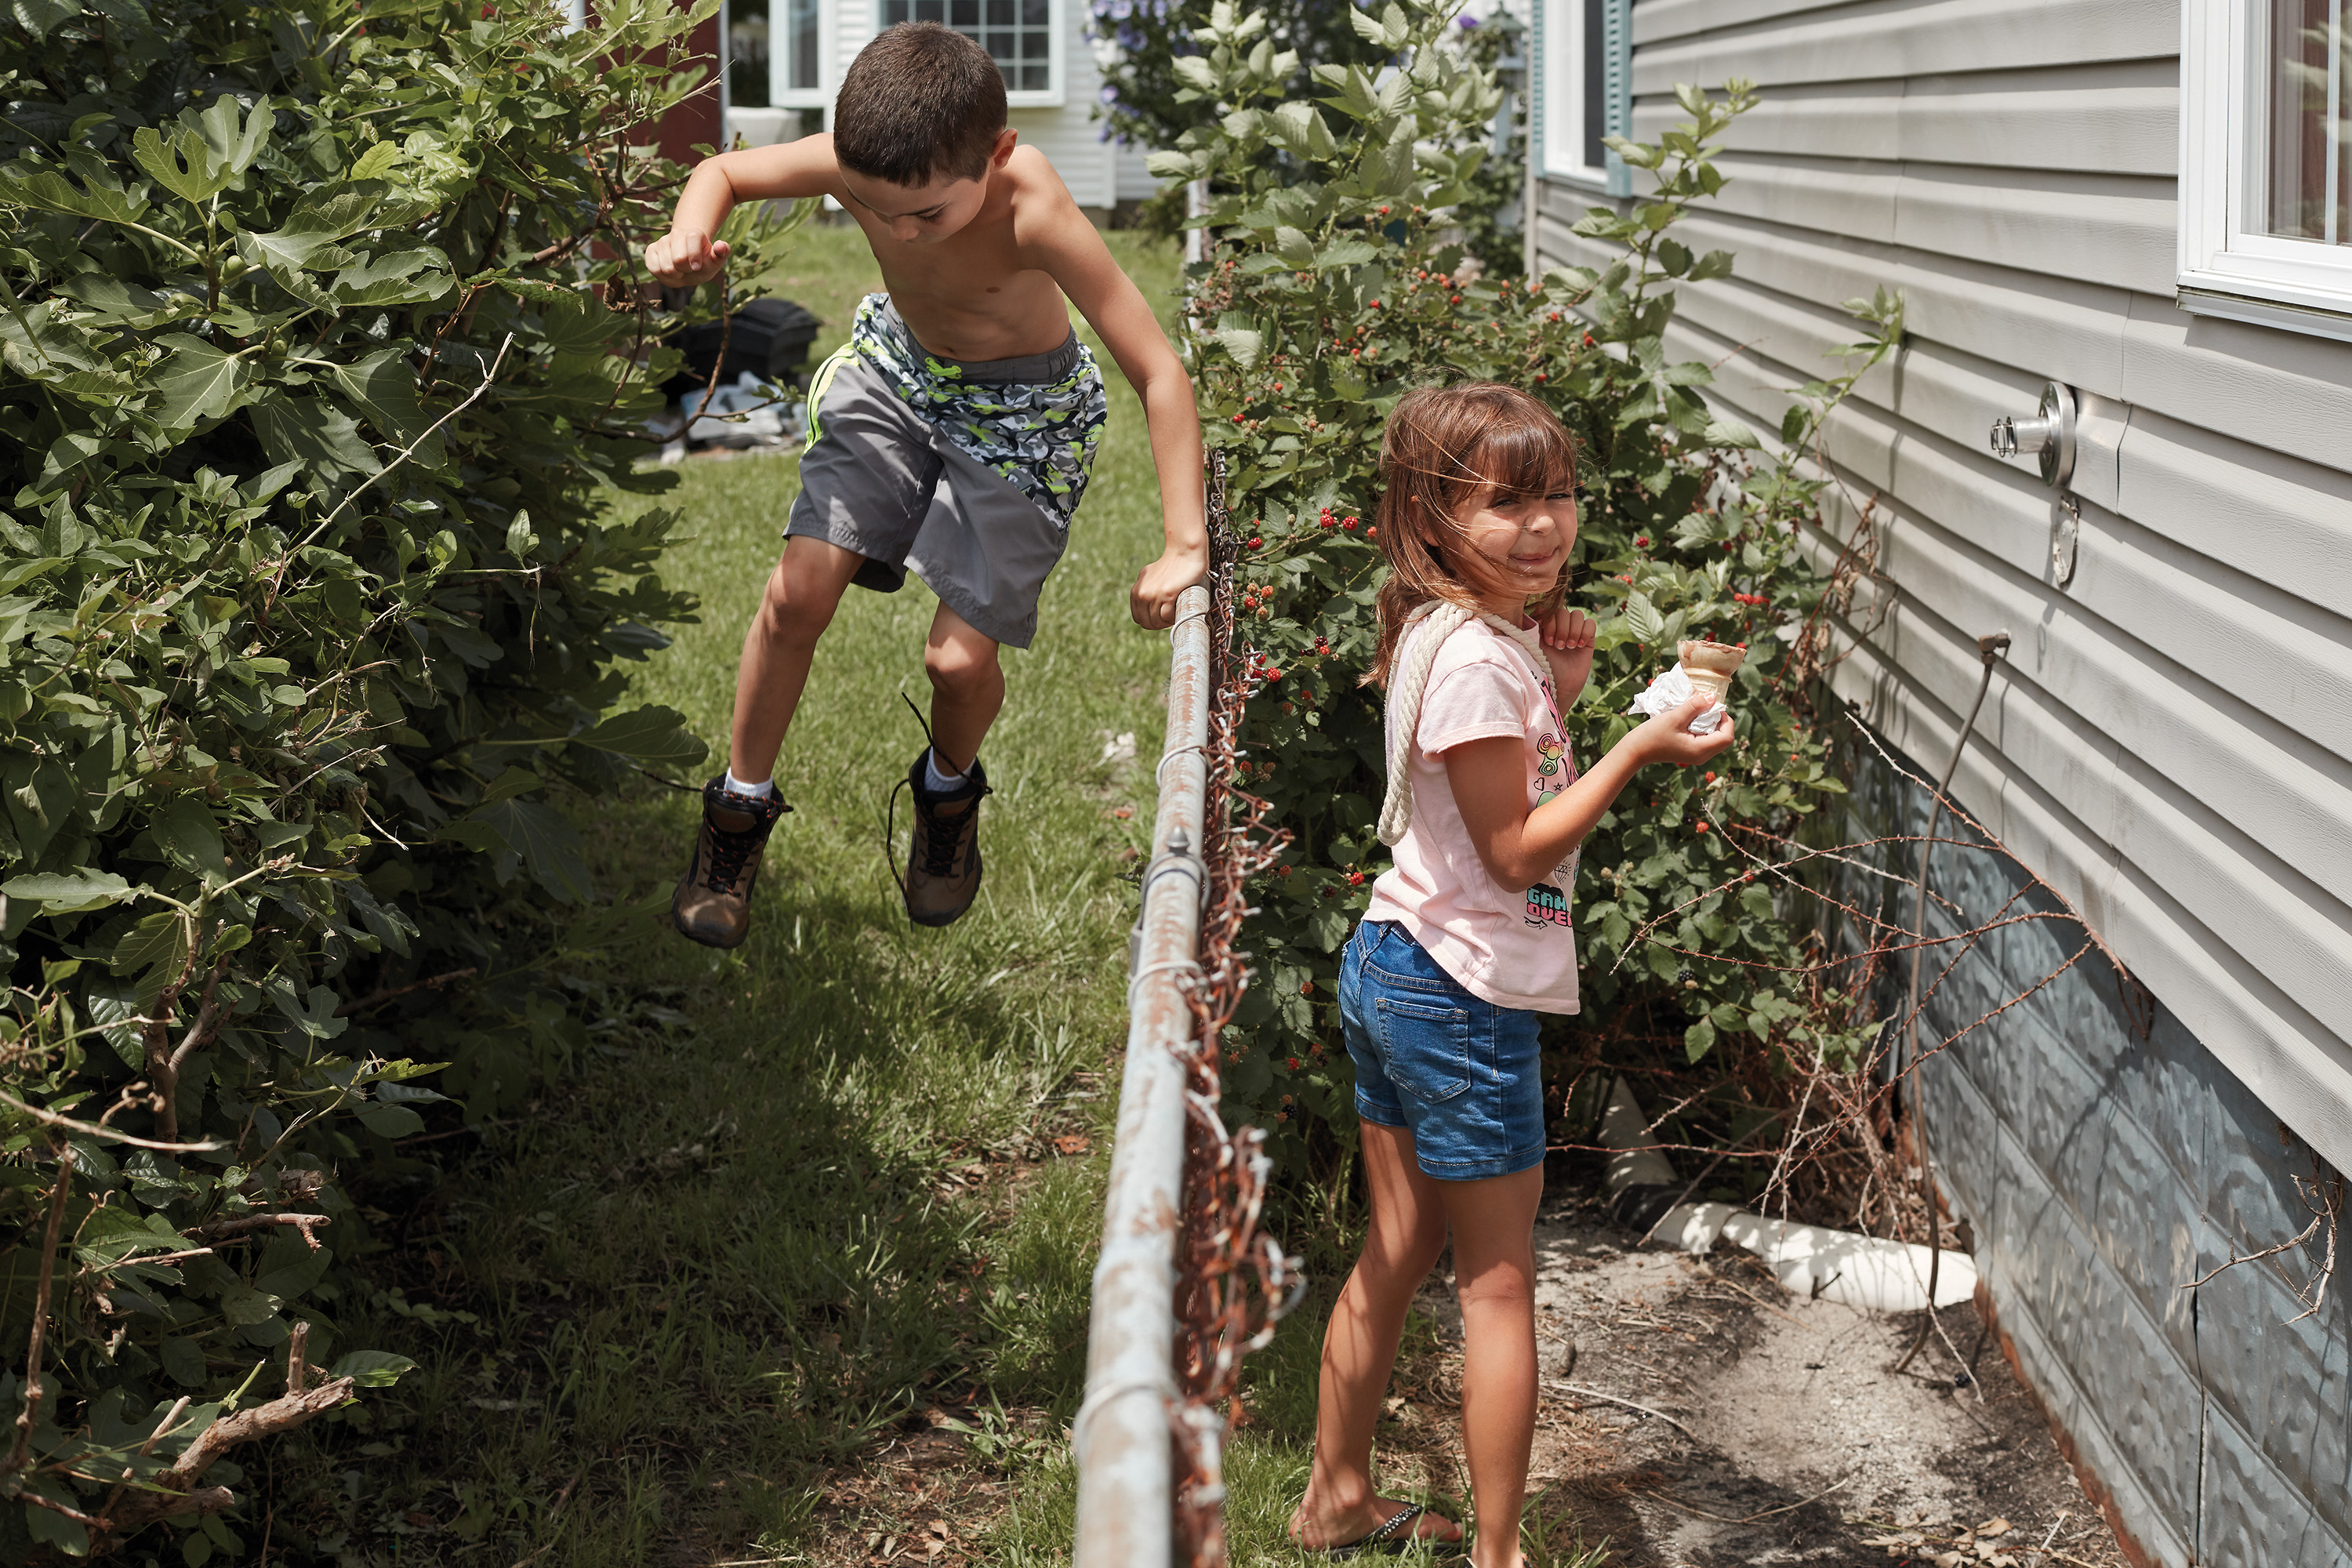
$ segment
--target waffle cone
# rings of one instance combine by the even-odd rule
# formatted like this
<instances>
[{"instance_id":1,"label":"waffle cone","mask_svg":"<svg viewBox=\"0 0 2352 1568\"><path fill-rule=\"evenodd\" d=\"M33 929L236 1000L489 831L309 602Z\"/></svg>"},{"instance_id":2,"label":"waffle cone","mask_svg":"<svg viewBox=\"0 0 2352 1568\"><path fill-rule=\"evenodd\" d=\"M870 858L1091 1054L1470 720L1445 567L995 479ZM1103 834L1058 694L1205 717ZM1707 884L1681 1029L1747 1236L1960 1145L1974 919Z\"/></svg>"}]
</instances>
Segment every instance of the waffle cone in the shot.
<instances>
[{"instance_id":1,"label":"waffle cone","mask_svg":"<svg viewBox=\"0 0 2352 1568\"><path fill-rule=\"evenodd\" d=\"M1678 659L1694 688L1719 702L1727 696L1729 682L1747 657L1745 648L1703 640L1690 639L1678 643Z\"/></svg>"}]
</instances>

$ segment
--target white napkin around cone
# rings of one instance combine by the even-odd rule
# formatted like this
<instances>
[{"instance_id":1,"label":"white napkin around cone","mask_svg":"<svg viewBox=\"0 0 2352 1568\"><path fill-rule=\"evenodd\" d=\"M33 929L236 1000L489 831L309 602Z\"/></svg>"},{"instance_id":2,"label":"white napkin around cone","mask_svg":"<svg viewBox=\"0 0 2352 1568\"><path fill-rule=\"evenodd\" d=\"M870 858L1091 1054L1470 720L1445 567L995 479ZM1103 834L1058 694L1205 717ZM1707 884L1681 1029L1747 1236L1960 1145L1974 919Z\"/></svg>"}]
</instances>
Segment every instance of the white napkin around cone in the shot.
<instances>
[{"instance_id":1,"label":"white napkin around cone","mask_svg":"<svg viewBox=\"0 0 2352 1568\"><path fill-rule=\"evenodd\" d=\"M1630 711L1654 716L1674 710L1691 699L1696 689L1685 668L1678 662L1658 674L1645 689L1634 698ZM1717 702L1693 720L1687 729L1691 734L1710 734L1728 714L1726 706Z\"/></svg>"}]
</instances>

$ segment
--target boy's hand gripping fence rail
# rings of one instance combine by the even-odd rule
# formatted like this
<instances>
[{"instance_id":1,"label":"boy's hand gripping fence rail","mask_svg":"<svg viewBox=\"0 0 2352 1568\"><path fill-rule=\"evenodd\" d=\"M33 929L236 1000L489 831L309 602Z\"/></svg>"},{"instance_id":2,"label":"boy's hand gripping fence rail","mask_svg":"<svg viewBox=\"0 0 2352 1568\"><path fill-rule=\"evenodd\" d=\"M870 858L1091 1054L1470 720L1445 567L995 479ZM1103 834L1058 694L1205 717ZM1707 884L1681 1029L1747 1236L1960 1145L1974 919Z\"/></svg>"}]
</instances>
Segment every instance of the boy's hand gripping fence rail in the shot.
<instances>
[{"instance_id":1,"label":"boy's hand gripping fence rail","mask_svg":"<svg viewBox=\"0 0 2352 1568\"><path fill-rule=\"evenodd\" d=\"M1130 1025L1099 1262L1095 1273L1086 1396L1073 1430L1079 1476L1076 1568L1213 1568L1223 1563L1222 1451L1227 1419L1217 1407L1234 1393L1241 1355L1263 1343L1302 1288L1296 1263L1257 1228L1268 1166L1256 1129L1227 1132L1218 1109L1219 1039L1248 978L1232 942L1246 912L1245 883L1271 864L1287 836L1263 829L1265 804L1233 790L1235 735L1251 685L1246 660L1231 659L1234 544L1219 459L1209 482L1212 564L1207 584L1184 592L1174 625L1166 739L1157 773L1159 796L1128 985Z\"/></svg>"}]
</instances>

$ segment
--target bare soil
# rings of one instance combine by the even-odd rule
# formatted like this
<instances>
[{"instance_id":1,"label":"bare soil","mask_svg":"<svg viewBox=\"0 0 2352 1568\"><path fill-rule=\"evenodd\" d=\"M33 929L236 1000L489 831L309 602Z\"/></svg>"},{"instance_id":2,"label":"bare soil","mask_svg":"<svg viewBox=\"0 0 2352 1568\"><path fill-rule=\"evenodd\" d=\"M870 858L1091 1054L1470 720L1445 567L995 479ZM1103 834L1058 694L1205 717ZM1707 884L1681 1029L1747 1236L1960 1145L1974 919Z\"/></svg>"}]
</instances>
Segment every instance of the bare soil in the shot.
<instances>
[{"instance_id":1,"label":"bare soil","mask_svg":"<svg viewBox=\"0 0 2352 1568\"><path fill-rule=\"evenodd\" d=\"M1705 1258L1646 1248L1587 1197L1549 1202L1537 1229L1538 1348L1545 1382L1530 1491L1559 1563L1605 1543L1608 1568L1725 1568L1748 1564L1978 1563L2116 1568L2126 1561L2053 1441L2042 1412L1991 1342L1977 1352L1981 1324L1972 1307L1944 1310L1939 1335L1901 1375L1892 1370L1917 1331L1920 1314L1889 1316L1790 1295L1751 1256L1727 1247ZM1432 1279L1421 1304L1440 1325L1439 1348L1410 1396L1392 1402L1393 1436L1384 1433L1384 1471L1457 1497L1463 1489L1458 1442L1459 1321L1449 1279Z\"/></svg>"}]
</instances>

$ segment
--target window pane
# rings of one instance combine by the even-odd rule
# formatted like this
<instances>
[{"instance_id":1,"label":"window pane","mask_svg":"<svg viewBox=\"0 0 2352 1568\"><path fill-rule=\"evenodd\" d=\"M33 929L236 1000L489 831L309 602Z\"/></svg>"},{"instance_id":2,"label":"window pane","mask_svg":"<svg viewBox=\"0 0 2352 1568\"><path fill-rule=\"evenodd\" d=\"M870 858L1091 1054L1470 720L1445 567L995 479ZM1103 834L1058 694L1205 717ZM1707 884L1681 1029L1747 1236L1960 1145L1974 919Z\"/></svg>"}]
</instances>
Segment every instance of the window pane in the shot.
<instances>
[{"instance_id":1,"label":"window pane","mask_svg":"<svg viewBox=\"0 0 2352 1568\"><path fill-rule=\"evenodd\" d=\"M1597 169L1605 165L1606 150L1601 140L1606 133L1606 68L1603 0L1582 0L1580 22L1582 31L1581 70L1581 157L1584 167Z\"/></svg>"},{"instance_id":2,"label":"window pane","mask_svg":"<svg viewBox=\"0 0 2352 1568\"><path fill-rule=\"evenodd\" d=\"M789 23L789 82L794 89L816 89L819 86L819 0L787 0Z\"/></svg>"},{"instance_id":3,"label":"window pane","mask_svg":"<svg viewBox=\"0 0 2352 1568\"><path fill-rule=\"evenodd\" d=\"M1008 91L1043 91L1051 89L1052 0L883 0L885 25L909 18L938 20L980 41L1001 68ZM784 0L788 4L814 6L816 0Z\"/></svg>"},{"instance_id":4,"label":"window pane","mask_svg":"<svg viewBox=\"0 0 2352 1568\"><path fill-rule=\"evenodd\" d=\"M735 107L767 107L770 103L770 30L769 0L730 0L726 16L729 102Z\"/></svg>"},{"instance_id":5,"label":"window pane","mask_svg":"<svg viewBox=\"0 0 2352 1568\"><path fill-rule=\"evenodd\" d=\"M2272 235L2337 244L2352 243L2352 160L2347 150L2347 0L2270 0L2267 229Z\"/></svg>"}]
</instances>

